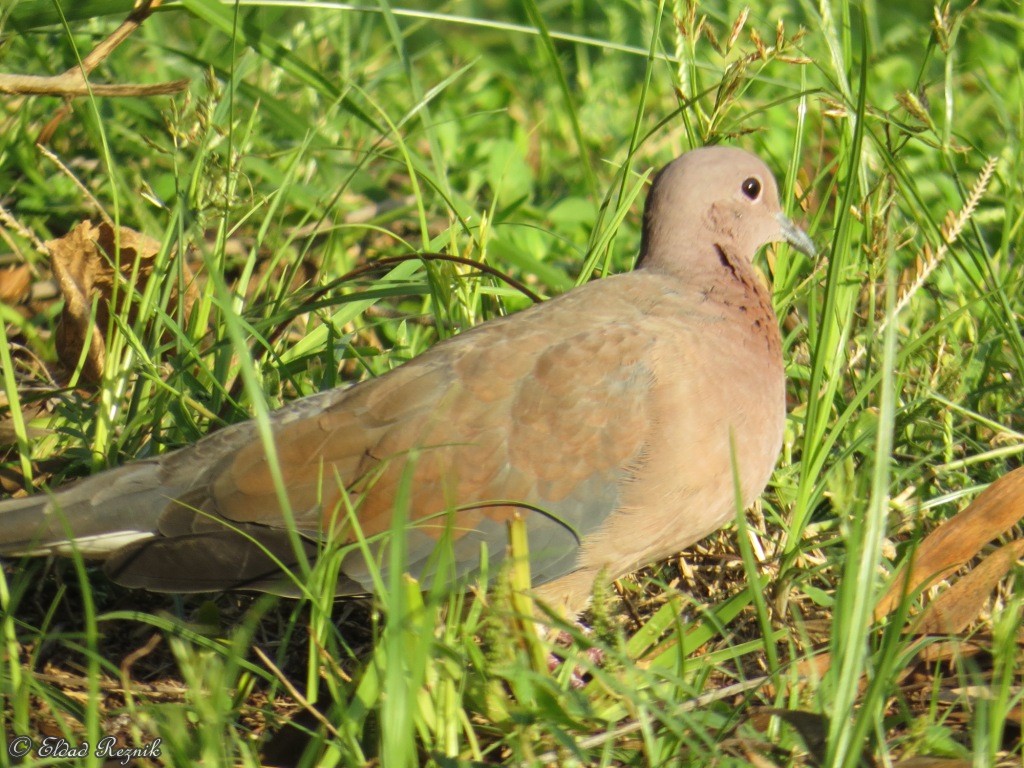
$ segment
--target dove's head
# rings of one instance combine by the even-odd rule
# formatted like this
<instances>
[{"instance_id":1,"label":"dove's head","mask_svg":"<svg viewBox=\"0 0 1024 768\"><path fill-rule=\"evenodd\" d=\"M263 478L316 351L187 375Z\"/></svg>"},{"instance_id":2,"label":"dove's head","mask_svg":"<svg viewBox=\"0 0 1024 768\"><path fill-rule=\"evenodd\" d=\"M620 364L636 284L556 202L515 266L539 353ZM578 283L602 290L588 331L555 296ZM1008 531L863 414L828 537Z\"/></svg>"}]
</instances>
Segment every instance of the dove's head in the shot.
<instances>
[{"instance_id":1,"label":"dove's head","mask_svg":"<svg viewBox=\"0 0 1024 768\"><path fill-rule=\"evenodd\" d=\"M810 257L816 250L809 237L782 213L776 182L770 170L759 158L743 150L729 147L707 147L688 152L663 168L654 179L646 204L639 266L679 273L689 272L709 257L731 262L735 259L751 260L760 247L770 242L785 241Z\"/></svg>"}]
</instances>

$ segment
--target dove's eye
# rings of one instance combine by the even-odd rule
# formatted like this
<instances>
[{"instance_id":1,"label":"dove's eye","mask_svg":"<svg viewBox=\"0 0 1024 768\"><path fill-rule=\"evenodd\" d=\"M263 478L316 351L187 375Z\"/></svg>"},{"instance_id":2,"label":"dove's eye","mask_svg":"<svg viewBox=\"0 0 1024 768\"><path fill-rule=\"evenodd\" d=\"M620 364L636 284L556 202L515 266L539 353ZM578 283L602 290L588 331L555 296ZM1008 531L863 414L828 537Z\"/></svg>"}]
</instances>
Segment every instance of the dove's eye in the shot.
<instances>
[{"instance_id":1,"label":"dove's eye","mask_svg":"<svg viewBox=\"0 0 1024 768\"><path fill-rule=\"evenodd\" d=\"M760 195L762 188L761 182L756 177L749 177L742 183L741 187L743 194L751 200L756 200Z\"/></svg>"}]
</instances>

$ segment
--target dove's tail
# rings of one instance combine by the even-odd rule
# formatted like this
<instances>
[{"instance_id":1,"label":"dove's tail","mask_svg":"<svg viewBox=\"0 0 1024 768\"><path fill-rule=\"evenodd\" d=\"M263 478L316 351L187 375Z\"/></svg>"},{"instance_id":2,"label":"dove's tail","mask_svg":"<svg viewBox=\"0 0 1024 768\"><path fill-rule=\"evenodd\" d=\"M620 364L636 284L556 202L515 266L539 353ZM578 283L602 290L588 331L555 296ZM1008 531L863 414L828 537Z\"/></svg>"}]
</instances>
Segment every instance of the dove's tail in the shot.
<instances>
[{"instance_id":1,"label":"dove's tail","mask_svg":"<svg viewBox=\"0 0 1024 768\"><path fill-rule=\"evenodd\" d=\"M102 473L52 493L40 494L25 498L0 501L0 556L69 555L76 551L89 558L103 558L129 543L155 535L159 511L166 505L160 489L158 465L154 462L140 462Z\"/></svg>"}]
</instances>

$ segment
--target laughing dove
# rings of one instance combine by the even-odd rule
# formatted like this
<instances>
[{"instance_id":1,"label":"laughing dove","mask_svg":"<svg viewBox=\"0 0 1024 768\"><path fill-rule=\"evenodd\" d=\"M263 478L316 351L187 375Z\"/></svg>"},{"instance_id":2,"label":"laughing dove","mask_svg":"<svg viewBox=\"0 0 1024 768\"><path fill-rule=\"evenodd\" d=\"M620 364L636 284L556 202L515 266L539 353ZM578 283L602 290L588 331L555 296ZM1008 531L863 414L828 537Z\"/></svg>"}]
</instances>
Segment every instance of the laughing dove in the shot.
<instances>
[{"instance_id":1,"label":"laughing dove","mask_svg":"<svg viewBox=\"0 0 1024 768\"><path fill-rule=\"evenodd\" d=\"M291 510L283 513L267 453L255 422L237 423L179 451L112 469L53 493L0 503L0 555L81 554L104 559L108 576L123 585L170 593L246 589L288 594L295 586L279 569L297 563L296 545L313 557L328 536L350 542L363 535L371 544L345 554L337 588L339 595L367 594L373 589L366 552L386 567L396 504L404 504L406 560L399 567L424 581L460 579L477 572L483 543L494 561L506 550L506 522L517 514L526 519L532 573L538 597L573 613L585 606L599 572L613 578L677 552L716 529L763 490L780 452L785 412L783 361L777 322L768 292L750 262L762 244L784 240L810 255L814 244L781 213L774 176L758 158L738 149L719 147L691 151L665 167L653 182L644 214L641 249L636 271L595 281L509 317L493 320L443 342L382 377L297 400L270 416L276 458ZM441 572L435 552L443 539L454 560ZM740 498L736 498L732 466L738 470Z\"/></svg>"}]
</instances>

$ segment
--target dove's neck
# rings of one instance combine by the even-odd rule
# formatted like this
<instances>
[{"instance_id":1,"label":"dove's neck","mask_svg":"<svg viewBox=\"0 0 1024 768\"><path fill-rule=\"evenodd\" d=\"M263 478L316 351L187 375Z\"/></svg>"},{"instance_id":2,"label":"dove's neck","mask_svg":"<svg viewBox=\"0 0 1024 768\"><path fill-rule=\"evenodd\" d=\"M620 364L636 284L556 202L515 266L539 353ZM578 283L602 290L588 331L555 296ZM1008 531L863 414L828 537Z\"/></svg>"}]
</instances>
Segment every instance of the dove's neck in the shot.
<instances>
[{"instance_id":1,"label":"dove's neck","mask_svg":"<svg viewBox=\"0 0 1024 768\"><path fill-rule=\"evenodd\" d=\"M694 297L703 309L718 317L735 322L741 317L744 324L749 323L751 330L750 340L758 345L765 344L767 352L773 357L781 355L781 341L769 289L746 255L730 244L718 244L710 239L685 238L680 231L673 237L653 242L645 241L638 264L638 269L669 275L683 292Z\"/></svg>"},{"instance_id":2,"label":"dove's neck","mask_svg":"<svg viewBox=\"0 0 1024 768\"><path fill-rule=\"evenodd\" d=\"M701 275L705 279L702 293L707 301L720 307L723 315L749 324L750 333L746 338L754 348L765 351L772 360L781 360L781 340L777 318L772 305L770 291L761 276L746 257L737 255L725 247L715 245L713 249L718 262L713 281L706 281L707 275Z\"/></svg>"},{"instance_id":3,"label":"dove's neck","mask_svg":"<svg viewBox=\"0 0 1024 768\"><path fill-rule=\"evenodd\" d=\"M706 227L679 229L669 229L655 225L654 221L648 220L644 229L639 257L635 266L639 269L648 269L670 275L713 299L719 296L732 301L745 296L769 299L768 291L750 261L760 246L756 243L743 243L729 237L718 237Z\"/></svg>"},{"instance_id":4,"label":"dove's neck","mask_svg":"<svg viewBox=\"0 0 1024 768\"><path fill-rule=\"evenodd\" d=\"M763 304L771 311L770 293L766 284L747 257L739 255L730 247L716 244L711 246L711 250L715 264L708 269L701 269L688 277L691 281L708 289L712 292L719 292L730 299L743 298L745 304L755 300L757 305Z\"/></svg>"}]
</instances>

